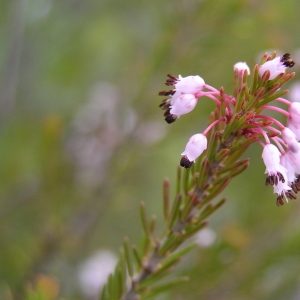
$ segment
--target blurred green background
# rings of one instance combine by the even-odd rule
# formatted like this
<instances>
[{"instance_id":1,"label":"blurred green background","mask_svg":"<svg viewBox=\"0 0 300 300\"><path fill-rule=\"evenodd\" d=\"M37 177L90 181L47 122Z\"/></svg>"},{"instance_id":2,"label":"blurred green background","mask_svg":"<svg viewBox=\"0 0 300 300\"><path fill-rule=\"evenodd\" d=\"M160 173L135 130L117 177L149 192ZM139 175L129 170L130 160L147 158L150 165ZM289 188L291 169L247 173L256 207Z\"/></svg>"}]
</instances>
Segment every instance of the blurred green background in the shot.
<instances>
[{"instance_id":1,"label":"blurred green background","mask_svg":"<svg viewBox=\"0 0 300 300\"><path fill-rule=\"evenodd\" d=\"M0 0L0 174L0 300L23 299L28 284L34 284L39 273L59 281L60 299L91 299L80 290L78 275L82 263L102 249L117 254L125 234L134 243L138 243L142 232L139 217L139 201L145 201L149 212L158 218L158 236L162 231L162 182L165 177L170 177L174 195L176 167L189 136L203 130L214 104L207 98L200 99L195 110L171 125L166 124L158 107L162 99L156 95L163 89L167 73L185 76L198 73L209 84L217 88L223 86L228 94L232 94L233 64L239 61L246 61L251 69L263 52L277 50L282 53L289 52L294 60L300 62L300 2L296 0L283 1L235 0L210 1L206 0L149 1L127 0ZM191 276L190 281L164 295L159 299L221 299L228 300L273 299L300 299L300 205L298 200L278 208L271 188L264 187L265 178L260 145L254 145L247 154L251 161L250 168L232 182L224 194L230 199L210 220L210 228L216 233L216 241L209 247L199 249L181 263L177 273Z\"/></svg>"}]
</instances>

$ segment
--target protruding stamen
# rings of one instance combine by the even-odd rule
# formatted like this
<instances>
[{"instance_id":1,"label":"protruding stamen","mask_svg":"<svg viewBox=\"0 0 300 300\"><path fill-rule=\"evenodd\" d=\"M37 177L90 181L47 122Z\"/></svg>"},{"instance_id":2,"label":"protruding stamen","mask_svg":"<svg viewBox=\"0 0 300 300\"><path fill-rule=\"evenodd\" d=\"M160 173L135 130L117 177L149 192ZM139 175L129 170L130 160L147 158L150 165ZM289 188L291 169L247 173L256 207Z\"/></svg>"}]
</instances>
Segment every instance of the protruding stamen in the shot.
<instances>
[{"instance_id":1,"label":"protruding stamen","mask_svg":"<svg viewBox=\"0 0 300 300\"><path fill-rule=\"evenodd\" d=\"M166 100L163 100L159 106L159 107L163 107L167 105L171 105L168 103L170 103L169 99L164 99Z\"/></svg>"},{"instance_id":2,"label":"protruding stamen","mask_svg":"<svg viewBox=\"0 0 300 300\"><path fill-rule=\"evenodd\" d=\"M173 75L171 74L166 75L170 78L168 79L167 79L165 84L168 86L175 86L175 85L178 81L179 79Z\"/></svg>"},{"instance_id":3,"label":"protruding stamen","mask_svg":"<svg viewBox=\"0 0 300 300\"><path fill-rule=\"evenodd\" d=\"M170 113L170 109L167 109L164 114L165 117L170 116L168 115L172 115Z\"/></svg>"},{"instance_id":4,"label":"protruding stamen","mask_svg":"<svg viewBox=\"0 0 300 300\"><path fill-rule=\"evenodd\" d=\"M284 196L280 195L277 197L276 204L278 207L284 205L283 197Z\"/></svg>"},{"instance_id":5,"label":"protruding stamen","mask_svg":"<svg viewBox=\"0 0 300 300\"><path fill-rule=\"evenodd\" d=\"M180 161L180 165L185 168L188 169L192 166L193 162L194 161L190 161L185 154L181 159Z\"/></svg>"},{"instance_id":6,"label":"protruding stamen","mask_svg":"<svg viewBox=\"0 0 300 300\"><path fill-rule=\"evenodd\" d=\"M287 67L291 68L292 67L296 64L295 63L291 58L289 53L287 53L283 55L280 60L283 64L284 65Z\"/></svg>"},{"instance_id":7,"label":"protruding stamen","mask_svg":"<svg viewBox=\"0 0 300 300\"><path fill-rule=\"evenodd\" d=\"M266 179L265 185L267 186L270 185L275 186L273 185L277 186L279 181L282 181L280 182L285 183L285 179L283 175L279 172L277 172L276 176L275 174L269 175Z\"/></svg>"},{"instance_id":8,"label":"protruding stamen","mask_svg":"<svg viewBox=\"0 0 300 300\"><path fill-rule=\"evenodd\" d=\"M166 96L170 96L174 95L176 91L174 90L170 90L168 91L161 91L160 90L159 95Z\"/></svg>"},{"instance_id":9,"label":"protruding stamen","mask_svg":"<svg viewBox=\"0 0 300 300\"><path fill-rule=\"evenodd\" d=\"M170 124L176 121L176 119L177 119L175 115L170 114L165 117L165 121L169 124Z\"/></svg>"},{"instance_id":10,"label":"protruding stamen","mask_svg":"<svg viewBox=\"0 0 300 300\"><path fill-rule=\"evenodd\" d=\"M295 194L292 190L287 190L289 191L285 191L285 196L290 199L295 200L297 199L297 196Z\"/></svg>"}]
</instances>

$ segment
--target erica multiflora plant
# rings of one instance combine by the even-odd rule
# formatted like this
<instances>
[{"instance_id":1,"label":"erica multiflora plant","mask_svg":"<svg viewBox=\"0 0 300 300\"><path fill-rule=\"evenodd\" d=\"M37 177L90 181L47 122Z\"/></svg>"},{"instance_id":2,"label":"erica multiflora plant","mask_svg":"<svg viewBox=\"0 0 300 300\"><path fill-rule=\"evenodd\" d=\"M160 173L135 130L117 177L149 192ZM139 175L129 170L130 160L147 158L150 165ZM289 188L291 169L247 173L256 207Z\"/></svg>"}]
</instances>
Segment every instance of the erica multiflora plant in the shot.
<instances>
[{"instance_id":1,"label":"erica multiflora plant","mask_svg":"<svg viewBox=\"0 0 300 300\"><path fill-rule=\"evenodd\" d=\"M226 198L215 200L233 178L245 170L249 165L249 159L239 159L253 143L259 143L262 147L262 158L266 168L266 186L271 185L277 195L276 203L279 207L290 199L296 199L296 195L300 189L300 103L296 102L292 103L282 97L289 92L281 87L296 74L287 72L295 65L289 54L278 57L274 51L270 56L267 52L262 58L260 64L255 65L250 75L250 70L246 63L241 62L234 65L234 86L232 95L225 93L224 88L217 89L209 85L199 76L176 77L169 74L165 85L173 87L158 94L165 97L160 106L164 113L165 121L170 124L194 109L199 99L205 97L214 101L215 109L210 114L207 127L201 132L196 132L189 140L182 154L178 170L174 201L170 200L170 185L168 179L164 181L163 209L166 228L158 238L154 236L155 218L148 220L144 204L141 204L141 216L144 233L143 245L139 250L136 246L130 247L127 238L124 242L124 246L114 273L110 275L107 285L103 288L101 299L150 299L157 294L170 288L187 278L164 279L184 255L196 245L192 242L184 242L207 225L207 218L225 202ZM268 115L269 110L277 111L287 117L287 125ZM286 104L286 110L275 106L279 102Z\"/></svg>"}]
</instances>

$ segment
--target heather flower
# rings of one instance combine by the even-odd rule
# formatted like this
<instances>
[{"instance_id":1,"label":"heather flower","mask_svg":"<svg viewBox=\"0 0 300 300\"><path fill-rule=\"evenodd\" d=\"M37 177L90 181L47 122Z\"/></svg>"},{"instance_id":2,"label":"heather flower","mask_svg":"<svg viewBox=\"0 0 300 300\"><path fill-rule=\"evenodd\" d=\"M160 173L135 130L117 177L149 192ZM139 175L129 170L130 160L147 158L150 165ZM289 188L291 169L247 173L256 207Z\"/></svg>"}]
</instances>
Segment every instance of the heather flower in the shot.
<instances>
[{"instance_id":1,"label":"heather flower","mask_svg":"<svg viewBox=\"0 0 300 300\"><path fill-rule=\"evenodd\" d=\"M290 98L292 102L300 102L300 83L299 81L297 82L292 85L291 86L289 93L289 98Z\"/></svg>"},{"instance_id":2,"label":"heather flower","mask_svg":"<svg viewBox=\"0 0 300 300\"><path fill-rule=\"evenodd\" d=\"M294 182L295 178L296 168L296 164L294 154L289 150L287 151L281 155L280 159L280 163L286 170L288 184Z\"/></svg>"},{"instance_id":3,"label":"heather flower","mask_svg":"<svg viewBox=\"0 0 300 300\"><path fill-rule=\"evenodd\" d=\"M235 71L237 68L239 77L242 77L244 72L244 70L246 70L248 75L250 75L250 70L247 64L245 63L247 62L239 62L235 64L233 68L234 68Z\"/></svg>"},{"instance_id":4,"label":"heather flower","mask_svg":"<svg viewBox=\"0 0 300 300\"><path fill-rule=\"evenodd\" d=\"M197 103L197 98L192 94L184 94L180 96L173 95L171 99L168 99L168 101L164 101L161 105L162 108L166 110L164 114L166 122L170 124L171 123L172 123L178 118L182 115L191 112L195 107Z\"/></svg>"},{"instance_id":5,"label":"heather flower","mask_svg":"<svg viewBox=\"0 0 300 300\"><path fill-rule=\"evenodd\" d=\"M294 153L297 153L299 150L299 145L297 141L295 133L290 129L286 127L281 131L281 134L282 138L287 145L290 150Z\"/></svg>"},{"instance_id":6,"label":"heather flower","mask_svg":"<svg viewBox=\"0 0 300 300\"><path fill-rule=\"evenodd\" d=\"M288 121L288 128L295 134L297 141L300 141L300 124L298 124L295 122L293 122L290 118Z\"/></svg>"},{"instance_id":7,"label":"heather flower","mask_svg":"<svg viewBox=\"0 0 300 300\"><path fill-rule=\"evenodd\" d=\"M287 53L283 55L284 56L274 58L273 60L270 60L261 65L259 71L259 75L262 77L265 72L269 70L270 74L269 80L271 80L278 76L279 74L284 73L285 73L285 69L288 67L290 68L294 66L294 62L291 60L290 56L291 55Z\"/></svg>"},{"instance_id":8,"label":"heather flower","mask_svg":"<svg viewBox=\"0 0 300 300\"><path fill-rule=\"evenodd\" d=\"M300 103L298 102L295 102L291 103L288 110L290 114L289 122L295 123L293 124L296 125L300 126Z\"/></svg>"},{"instance_id":9,"label":"heather flower","mask_svg":"<svg viewBox=\"0 0 300 300\"><path fill-rule=\"evenodd\" d=\"M180 162L180 165L186 168L189 168L195 160L195 159L199 157L207 147L207 138L202 134L194 134L189 140L189 141L186 146L185 151L180 155L184 155L183 156Z\"/></svg>"},{"instance_id":10,"label":"heather flower","mask_svg":"<svg viewBox=\"0 0 300 300\"><path fill-rule=\"evenodd\" d=\"M266 180L266 185L270 184L273 185L277 185L280 180L284 183L287 179L286 170L280 163L280 153L276 146L275 146L271 144L267 144L264 148L263 151L262 156L266 169L265 173L269 175L268 176Z\"/></svg>"},{"instance_id":11,"label":"heather flower","mask_svg":"<svg viewBox=\"0 0 300 300\"><path fill-rule=\"evenodd\" d=\"M195 107L197 103L197 98L192 94L183 94L183 95L179 97L175 100L173 105L171 105L171 108L170 113L174 115L176 115L177 118L184 114L186 114L192 111Z\"/></svg>"},{"instance_id":12,"label":"heather flower","mask_svg":"<svg viewBox=\"0 0 300 300\"><path fill-rule=\"evenodd\" d=\"M169 73L166 85L170 86L174 86L175 88L168 91L163 91L159 93L159 95L166 96L170 96L170 98L163 100L160 106L165 111L164 115L167 123L172 123L179 117L184 114L188 113L194 109L197 103L197 99L202 96L201 92L205 86L204 80L199 76L192 76L182 77L180 74L178 78L170 74Z\"/></svg>"}]
</instances>

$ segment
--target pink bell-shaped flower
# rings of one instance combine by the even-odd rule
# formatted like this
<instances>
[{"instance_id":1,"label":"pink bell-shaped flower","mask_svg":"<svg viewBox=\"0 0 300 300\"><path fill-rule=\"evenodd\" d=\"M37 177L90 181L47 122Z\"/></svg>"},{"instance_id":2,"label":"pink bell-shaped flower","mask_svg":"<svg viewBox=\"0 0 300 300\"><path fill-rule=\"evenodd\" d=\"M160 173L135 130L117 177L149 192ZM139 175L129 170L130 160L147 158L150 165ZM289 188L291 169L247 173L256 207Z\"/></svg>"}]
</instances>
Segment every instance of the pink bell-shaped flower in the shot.
<instances>
[{"instance_id":1,"label":"pink bell-shaped flower","mask_svg":"<svg viewBox=\"0 0 300 300\"><path fill-rule=\"evenodd\" d=\"M290 114L289 122L291 122L297 124L299 127L300 125L300 103L298 102L292 102L289 106L288 110Z\"/></svg>"},{"instance_id":2,"label":"pink bell-shaped flower","mask_svg":"<svg viewBox=\"0 0 300 300\"><path fill-rule=\"evenodd\" d=\"M201 134L194 134L189 140L186 146L185 151L180 155L184 155L181 159L180 164L181 166L187 168L191 167L191 166L197 157L198 158L203 152L203 151L207 149L207 139L205 135Z\"/></svg>"},{"instance_id":3,"label":"pink bell-shaped flower","mask_svg":"<svg viewBox=\"0 0 300 300\"><path fill-rule=\"evenodd\" d=\"M285 182L287 179L286 170L280 163L280 155L281 155L277 147L272 144L268 144L264 147L263 151L262 156L266 169L265 173L269 175L266 179L266 185L277 185L279 181Z\"/></svg>"},{"instance_id":4,"label":"pink bell-shaped flower","mask_svg":"<svg viewBox=\"0 0 300 300\"><path fill-rule=\"evenodd\" d=\"M170 98L163 100L159 106L165 111L164 114L166 122L170 124L174 122L177 118L184 114L188 113L194 109L197 103L197 99L202 96L201 92L205 86L205 82L199 75L183 77L180 74L178 78L170 74L168 75L169 79L166 81L166 85L175 87L174 89L167 91L163 91L159 92L159 95L166 96L170 96Z\"/></svg>"},{"instance_id":5,"label":"pink bell-shaped flower","mask_svg":"<svg viewBox=\"0 0 300 300\"><path fill-rule=\"evenodd\" d=\"M297 153L299 150L299 145L297 141L295 133L290 129L286 127L281 131L281 134L282 138L287 145L290 150L294 153Z\"/></svg>"}]
</instances>

